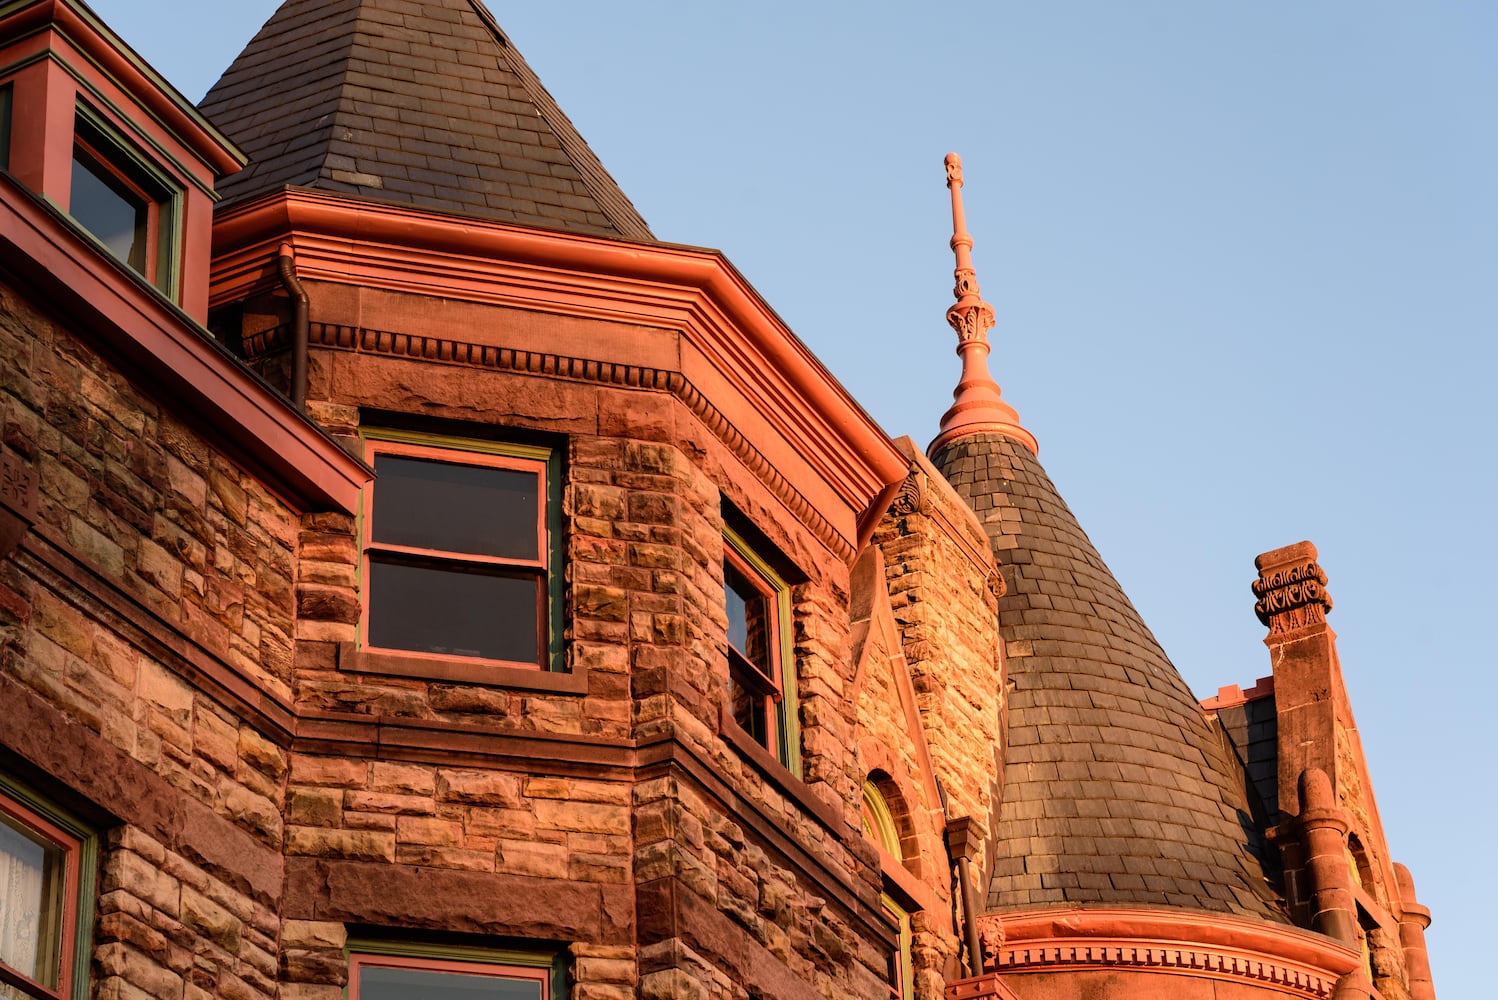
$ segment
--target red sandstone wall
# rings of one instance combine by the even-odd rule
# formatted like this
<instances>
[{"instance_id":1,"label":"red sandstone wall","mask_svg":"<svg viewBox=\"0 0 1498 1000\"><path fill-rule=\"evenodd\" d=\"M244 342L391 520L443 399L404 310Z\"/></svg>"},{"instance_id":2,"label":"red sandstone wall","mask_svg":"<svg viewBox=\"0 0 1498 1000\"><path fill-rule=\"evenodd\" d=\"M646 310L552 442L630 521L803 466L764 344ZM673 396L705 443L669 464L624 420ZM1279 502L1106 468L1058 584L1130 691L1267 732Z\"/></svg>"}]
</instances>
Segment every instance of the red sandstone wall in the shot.
<instances>
[{"instance_id":1,"label":"red sandstone wall","mask_svg":"<svg viewBox=\"0 0 1498 1000\"><path fill-rule=\"evenodd\" d=\"M18 761L52 777L35 791L79 808L104 831L95 940L95 988L103 995L272 997L275 993L281 860L285 701L291 688L295 516L259 484L223 459L192 426L133 387L121 373L23 301L13 288L0 287L0 414L5 452L35 475L36 523L0 567L0 744Z\"/></svg>"},{"instance_id":2,"label":"red sandstone wall","mask_svg":"<svg viewBox=\"0 0 1498 1000\"><path fill-rule=\"evenodd\" d=\"M495 427L565 441L567 664L587 676L583 691L563 692L361 674L339 656L355 638L358 602L353 525L324 519L315 535L316 573L304 562L297 695L345 759L296 757L290 776L288 863L292 887L311 894L303 910L357 913L335 878L303 883L300 856L333 866L382 864L483 873L497 886L535 884L528 897L596 885L603 927L578 929L560 918L546 926L515 912L492 914L520 933L587 941L604 948L603 965L575 962L577 996L608 996L638 975L641 996L878 995L888 932L877 927L876 884L858 827L859 770L848 649L848 567L676 394L337 348L313 352L308 412L350 444L360 426L400 424L402 410L432 432L462 434ZM792 593L804 782L769 771L719 734L727 668L722 570L724 501L743 514L798 574ZM585 741L584 763L570 764L528 752L462 758L468 780L495 788L489 801L453 801L432 748L473 732L568 735ZM423 726L405 747L409 789L379 788L376 769L323 786L328 768L364 766L356 730L370 717ZM631 331L558 320L555 351L585 353ZM321 958L306 963L306 986L339 984L335 927L320 930ZM448 333L440 305L417 311L400 304L378 321L399 322L418 334ZM338 323L347 292L309 283L316 322ZM390 927L436 925L445 918L408 909L378 915ZM466 306L464 322L519 323L512 312ZM630 740L652 761L631 772L624 764ZM600 967L614 979L588 979Z\"/></svg>"}]
</instances>

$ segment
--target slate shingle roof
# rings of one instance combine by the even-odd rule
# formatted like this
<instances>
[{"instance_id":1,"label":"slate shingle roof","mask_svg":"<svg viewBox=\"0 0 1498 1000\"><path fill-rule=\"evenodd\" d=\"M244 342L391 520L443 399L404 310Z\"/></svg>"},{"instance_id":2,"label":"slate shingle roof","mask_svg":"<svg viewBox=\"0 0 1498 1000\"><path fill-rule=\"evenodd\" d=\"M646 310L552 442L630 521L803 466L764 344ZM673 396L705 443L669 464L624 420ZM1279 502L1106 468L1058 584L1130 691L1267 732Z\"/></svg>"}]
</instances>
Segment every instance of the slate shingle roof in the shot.
<instances>
[{"instance_id":1,"label":"slate shingle roof","mask_svg":"<svg viewBox=\"0 0 1498 1000\"><path fill-rule=\"evenodd\" d=\"M286 0L200 103L200 109L251 157L248 168L219 185L226 202L242 200L288 185L308 186L436 209L469 212L526 225L651 240L649 227L478 0Z\"/></svg>"},{"instance_id":2,"label":"slate shingle roof","mask_svg":"<svg viewBox=\"0 0 1498 1000\"><path fill-rule=\"evenodd\" d=\"M987 899L989 911L1073 904L1163 905L1286 920L1266 877L1261 840L1250 817L1242 782L1221 738L1209 729L1198 703L1148 630L1036 460L1025 447L999 434L972 434L950 443L933 460L974 509L989 535L1009 589L998 605L1011 686L1002 803L995 837L996 861Z\"/></svg>"}]
</instances>

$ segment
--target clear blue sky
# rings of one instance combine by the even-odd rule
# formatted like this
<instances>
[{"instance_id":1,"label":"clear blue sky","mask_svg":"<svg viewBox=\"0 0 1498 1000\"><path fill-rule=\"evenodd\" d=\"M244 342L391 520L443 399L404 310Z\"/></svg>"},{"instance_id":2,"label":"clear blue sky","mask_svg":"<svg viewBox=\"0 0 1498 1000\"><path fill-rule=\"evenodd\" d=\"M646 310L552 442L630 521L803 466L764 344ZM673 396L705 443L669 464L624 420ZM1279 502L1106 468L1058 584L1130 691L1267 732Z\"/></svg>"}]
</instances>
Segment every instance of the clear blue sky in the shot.
<instances>
[{"instance_id":1,"label":"clear blue sky","mask_svg":"<svg viewBox=\"0 0 1498 1000\"><path fill-rule=\"evenodd\" d=\"M1257 552L1306 537L1317 543L1329 577L1342 660L1394 857L1408 863L1435 921L1428 935L1438 990L1445 999L1486 994L1497 883L1487 841L1498 828L1490 713L1498 687L1491 634L1498 604L1493 381L1498 327L1498 4L1482 0L1263 2L998 2L967 4L828 3L493 3L493 12L662 239L721 248L891 434L929 441L956 380L955 338L942 320L952 285L942 155L955 148L966 161L968 215L982 290L997 309L993 371L1041 445L1041 461L1197 694L1271 672L1248 586ZM191 98L198 99L276 5L267 0L184 7L164 0L93 0L93 7Z\"/></svg>"}]
</instances>

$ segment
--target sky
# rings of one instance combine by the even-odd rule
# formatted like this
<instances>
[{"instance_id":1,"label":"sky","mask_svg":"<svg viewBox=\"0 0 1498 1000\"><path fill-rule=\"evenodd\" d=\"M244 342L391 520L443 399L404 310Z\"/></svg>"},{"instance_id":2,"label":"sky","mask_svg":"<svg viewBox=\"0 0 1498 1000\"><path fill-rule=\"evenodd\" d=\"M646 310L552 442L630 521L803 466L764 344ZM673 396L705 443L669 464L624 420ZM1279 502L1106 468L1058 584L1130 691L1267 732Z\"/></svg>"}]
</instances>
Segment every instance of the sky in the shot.
<instances>
[{"instance_id":1,"label":"sky","mask_svg":"<svg viewBox=\"0 0 1498 1000\"><path fill-rule=\"evenodd\" d=\"M1498 827L1489 709L1498 694L1498 661L1489 638L1498 605L1493 380L1498 363L1498 128L1498 4L1477 0L1225 3L1221 0L994 0L970 4L762 0L755 4L596 0L516 4L490 0L496 17L662 240L720 248L890 434L930 441L960 370L944 313L951 300L950 212L941 159L951 149L964 156L967 212L979 282L997 314L991 366L1062 495L1198 696L1271 673L1249 586L1257 553L1305 538L1316 543L1336 606L1330 616L1393 857L1408 864L1435 921L1427 934L1437 990L1445 998L1486 995L1497 882L1486 840ZM276 6L273 0L196 5L188 18L176 0L90 0L94 8L188 97L198 100Z\"/></svg>"}]
</instances>

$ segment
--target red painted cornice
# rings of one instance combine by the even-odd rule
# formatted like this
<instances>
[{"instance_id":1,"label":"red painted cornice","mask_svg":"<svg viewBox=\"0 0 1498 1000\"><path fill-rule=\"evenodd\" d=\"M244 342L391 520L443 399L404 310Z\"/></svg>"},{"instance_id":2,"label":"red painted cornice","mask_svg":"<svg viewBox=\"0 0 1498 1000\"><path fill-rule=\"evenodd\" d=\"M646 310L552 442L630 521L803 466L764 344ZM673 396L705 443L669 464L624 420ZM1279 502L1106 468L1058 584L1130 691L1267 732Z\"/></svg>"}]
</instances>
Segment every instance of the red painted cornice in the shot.
<instances>
[{"instance_id":1,"label":"red painted cornice","mask_svg":"<svg viewBox=\"0 0 1498 1000\"><path fill-rule=\"evenodd\" d=\"M0 172L0 269L66 329L115 363L126 364L149 392L169 408L192 417L191 424L301 510L339 509L351 513L356 511L359 492L372 476L367 467L344 451L154 289L83 235L61 214Z\"/></svg>"},{"instance_id":2,"label":"red painted cornice","mask_svg":"<svg viewBox=\"0 0 1498 1000\"><path fill-rule=\"evenodd\" d=\"M19 38L34 32L55 29L134 98L179 141L221 175L236 173L247 161L244 155L175 89L84 5L73 0L24 0L20 4L0 5L0 37Z\"/></svg>"},{"instance_id":3,"label":"red painted cornice","mask_svg":"<svg viewBox=\"0 0 1498 1000\"><path fill-rule=\"evenodd\" d=\"M272 287L275 254L282 241L294 246L299 276L306 280L337 282L678 331L724 380L834 488L855 514L886 486L902 479L908 464L893 443L719 252L705 249L619 240L532 228L289 187L250 203L231 207L216 217L211 303L217 306ZM732 400L713 400L727 414L739 409ZM702 383L697 388L711 398L714 388ZM850 539L856 532L850 518L846 530Z\"/></svg>"},{"instance_id":4,"label":"red painted cornice","mask_svg":"<svg viewBox=\"0 0 1498 1000\"><path fill-rule=\"evenodd\" d=\"M979 917L985 940L995 945L996 960L989 969L1006 974L1092 969L1128 969L1230 980L1238 979L1274 983L1294 996L1329 997L1337 981L1361 962L1357 952L1326 936L1284 924L1208 912L1136 907L1078 907L990 913Z\"/></svg>"}]
</instances>

